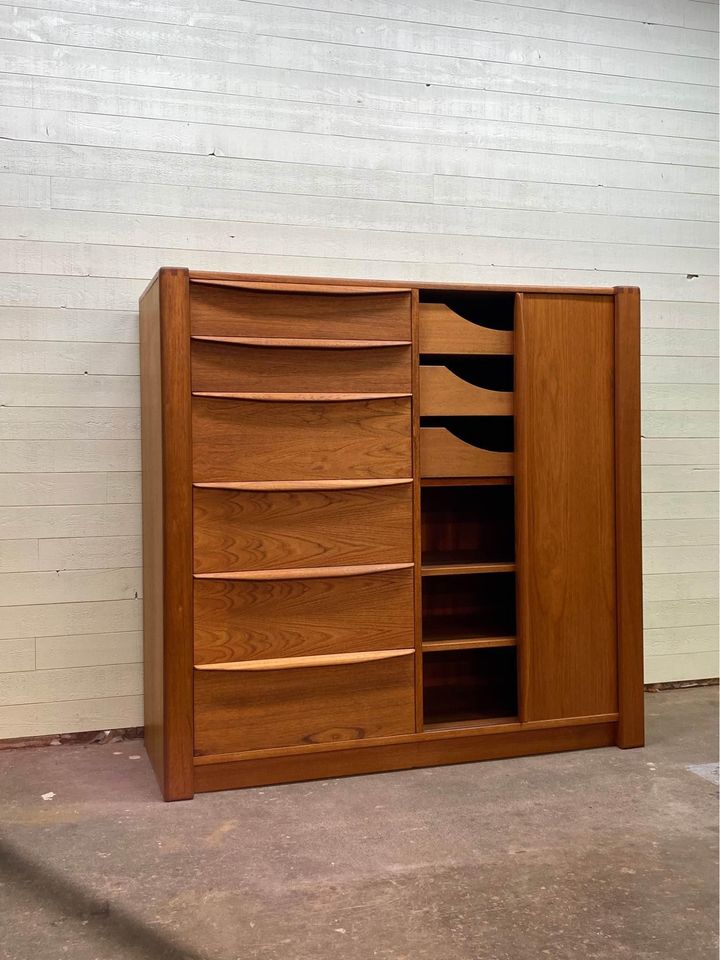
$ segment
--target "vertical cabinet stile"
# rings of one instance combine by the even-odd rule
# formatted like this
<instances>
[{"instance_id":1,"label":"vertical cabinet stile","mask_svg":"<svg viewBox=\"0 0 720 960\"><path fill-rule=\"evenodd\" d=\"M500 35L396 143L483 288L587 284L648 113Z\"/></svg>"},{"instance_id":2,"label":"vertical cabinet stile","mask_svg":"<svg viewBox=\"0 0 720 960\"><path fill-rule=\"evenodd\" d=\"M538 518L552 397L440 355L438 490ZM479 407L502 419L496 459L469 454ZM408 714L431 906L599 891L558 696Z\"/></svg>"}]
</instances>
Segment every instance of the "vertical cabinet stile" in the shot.
<instances>
[{"instance_id":1,"label":"vertical cabinet stile","mask_svg":"<svg viewBox=\"0 0 720 960\"><path fill-rule=\"evenodd\" d=\"M412 392L413 474L413 556L415 565L414 572L414 630L415 652L415 728L417 733L423 731L423 668L422 641L422 582L421 499L421 483L419 442L420 428L420 413L419 318L419 292L415 288L412 293Z\"/></svg>"},{"instance_id":2,"label":"vertical cabinet stile","mask_svg":"<svg viewBox=\"0 0 720 960\"><path fill-rule=\"evenodd\" d=\"M527 594L523 582L527 552L525 537L528 525L526 516L521 514L521 510L528 510L529 504L525 489L526 466L525 461L525 446L522 441L521 429L523 425L525 394L523 380L525 373L523 363L525 354L523 314L524 293L516 293L514 307L514 334L515 352L513 374L514 408L514 442L515 474L514 487L516 582L516 631L518 718L522 721L527 720L527 694L528 684L525 628L530 616L526 606Z\"/></svg>"},{"instance_id":3,"label":"vertical cabinet stile","mask_svg":"<svg viewBox=\"0 0 720 960\"><path fill-rule=\"evenodd\" d=\"M643 684L642 561L640 425L640 291L636 288L622 287L615 290L615 421L616 467L615 480L618 604L618 687L619 705L618 744L622 747L641 747L644 742L644 714L642 698L638 693Z\"/></svg>"}]
</instances>

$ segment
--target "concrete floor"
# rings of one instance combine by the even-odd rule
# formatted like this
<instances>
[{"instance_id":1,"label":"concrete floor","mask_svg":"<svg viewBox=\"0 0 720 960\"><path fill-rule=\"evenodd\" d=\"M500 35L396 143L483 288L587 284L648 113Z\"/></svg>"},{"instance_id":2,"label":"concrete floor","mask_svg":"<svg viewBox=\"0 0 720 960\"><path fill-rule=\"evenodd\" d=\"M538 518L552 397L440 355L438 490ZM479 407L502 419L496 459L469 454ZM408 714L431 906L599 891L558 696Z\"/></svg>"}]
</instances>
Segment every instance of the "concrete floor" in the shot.
<instances>
[{"instance_id":1,"label":"concrete floor","mask_svg":"<svg viewBox=\"0 0 720 960\"><path fill-rule=\"evenodd\" d=\"M0 956L5 960L156 960L327 960L567 960L686 960L715 960L717 890L716 845L717 787L688 767L717 761L717 687L649 694L647 700L649 746L640 751L610 749L204 795L186 803L162 804L140 742L102 745L44 747L0 752Z\"/></svg>"}]
</instances>

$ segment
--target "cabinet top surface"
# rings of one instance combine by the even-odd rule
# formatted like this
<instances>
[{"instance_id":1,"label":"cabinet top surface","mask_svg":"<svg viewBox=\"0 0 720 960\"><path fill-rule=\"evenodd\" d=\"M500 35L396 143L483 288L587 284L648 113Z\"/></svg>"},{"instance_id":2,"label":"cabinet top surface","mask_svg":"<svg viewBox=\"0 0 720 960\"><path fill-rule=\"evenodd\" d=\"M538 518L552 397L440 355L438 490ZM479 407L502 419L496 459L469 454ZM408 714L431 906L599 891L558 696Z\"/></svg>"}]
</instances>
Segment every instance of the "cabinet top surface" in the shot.
<instances>
[{"instance_id":1,"label":"cabinet top surface","mask_svg":"<svg viewBox=\"0 0 720 960\"><path fill-rule=\"evenodd\" d=\"M255 274L189 270L183 267L161 267L157 275L165 271L186 273L191 281L218 281L265 284L269 287L273 284L306 284L310 287L321 285L343 287L358 287L387 289L399 292L419 289L491 292L596 295L612 296L618 292L639 289L633 286L601 287L584 287L557 285L497 285L477 283L429 282L417 280L388 280L361 278L348 278L313 276Z\"/></svg>"}]
</instances>

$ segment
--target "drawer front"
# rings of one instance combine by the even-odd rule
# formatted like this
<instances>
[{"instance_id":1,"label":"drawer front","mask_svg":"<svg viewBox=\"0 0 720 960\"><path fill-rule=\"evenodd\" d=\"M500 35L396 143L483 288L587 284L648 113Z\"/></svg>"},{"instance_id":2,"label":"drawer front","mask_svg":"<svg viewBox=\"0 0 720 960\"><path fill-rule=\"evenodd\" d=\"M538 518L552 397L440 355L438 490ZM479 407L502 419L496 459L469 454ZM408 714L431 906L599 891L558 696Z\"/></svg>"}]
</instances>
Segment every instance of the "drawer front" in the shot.
<instances>
[{"instance_id":1,"label":"drawer front","mask_svg":"<svg viewBox=\"0 0 720 960\"><path fill-rule=\"evenodd\" d=\"M513 354L513 332L485 327L464 318L444 304L438 303L421 303L419 308L420 354Z\"/></svg>"},{"instance_id":2,"label":"drawer front","mask_svg":"<svg viewBox=\"0 0 720 960\"><path fill-rule=\"evenodd\" d=\"M195 710L195 752L199 755L212 755L267 748L348 741L410 733L414 732L414 657L410 654L380 660L338 665L248 672L220 671L196 671L194 688Z\"/></svg>"},{"instance_id":3,"label":"drawer front","mask_svg":"<svg viewBox=\"0 0 720 960\"><path fill-rule=\"evenodd\" d=\"M212 284L193 281L190 285L191 329L193 335L274 338L305 338L409 341L411 337L411 295L409 290L385 290L381 288L323 287L271 284Z\"/></svg>"},{"instance_id":4,"label":"drawer front","mask_svg":"<svg viewBox=\"0 0 720 960\"><path fill-rule=\"evenodd\" d=\"M513 393L509 392L486 389L467 382L444 366L420 366L420 416L466 416L489 415L513 415Z\"/></svg>"},{"instance_id":5,"label":"drawer front","mask_svg":"<svg viewBox=\"0 0 720 960\"><path fill-rule=\"evenodd\" d=\"M513 476L513 454L482 449L460 439L449 431L441 427L421 427L420 432L420 471L422 477L467 477L490 476Z\"/></svg>"},{"instance_id":6,"label":"drawer front","mask_svg":"<svg viewBox=\"0 0 720 960\"><path fill-rule=\"evenodd\" d=\"M276 346L251 346L196 340L192 342L192 390L201 392L357 393L409 393L411 389L411 350L410 346L357 349L298 349Z\"/></svg>"},{"instance_id":7,"label":"drawer front","mask_svg":"<svg viewBox=\"0 0 720 960\"><path fill-rule=\"evenodd\" d=\"M322 576L297 579L290 570L287 579L220 580L196 578L194 583L195 663L202 664L412 647L414 643L413 620L413 570L408 568L346 576Z\"/></svg>"},{"instance_id":8,"label":"drawer front","mask_svg":"<svg viewBox=\"0 0 720 960\"><path fill-rule=\"evenodd\" d=\"M282 490L239 490L195 488L193 501L194 523L194 569L196 573L378 563L412 562L412 488L410 483L354 489Z\"/></svg>"},{"instance_id":9,"label":"drawer front","mask_svg":"<svg viewBox=\"0 0 720 960\"><path fill-rule=\"evenodd\" d=\"M265 402L196 397L192 404L193 453L193 481L200 482L231 480L240 481L358 478L399 478L412 476L411 459L411 422L409 397L345 402Z\"/></svg>"}]
</instances>

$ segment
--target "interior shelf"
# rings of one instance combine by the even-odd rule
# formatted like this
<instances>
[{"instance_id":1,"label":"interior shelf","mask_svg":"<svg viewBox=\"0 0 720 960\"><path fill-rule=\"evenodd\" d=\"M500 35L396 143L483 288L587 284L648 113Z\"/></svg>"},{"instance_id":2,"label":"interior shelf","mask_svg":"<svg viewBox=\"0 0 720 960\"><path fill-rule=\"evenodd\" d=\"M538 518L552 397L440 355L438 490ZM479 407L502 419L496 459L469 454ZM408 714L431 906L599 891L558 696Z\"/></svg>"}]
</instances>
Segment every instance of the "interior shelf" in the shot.
<instances>
[{"instance_id":1,"label":"interior shelf","mask_svg":"<svg viewBox=\"0 0 720 960\"><path fill-rule=\"evenodd\" d=\"M462 643L467 646L495 645L483 642L493 640L499 637L509 637L515 635L500 628L508 626L508 620L496 616L493 622L486 618L485 622L478 622L478 618L468 617L459 617L448 614L437 616L424 616L423 621L423 643L444 644Z\"/></svg>"},{"instance_id":2,"label":"interior shelf","mask_svg":"<svg viewBox=\"0 0 720 960\"><path fill-rule=\"evenodd\" d=\"M491 637L473 637L457 640L440 640L423 642L422 647L423 652L436 652L450 650L460 650L505 647L513 647L518 644L515 636L493 636Z\"/></svg>"},{"instance_id":3,"label":"interior shelf","mask_svg":"<svg viewBox=\"0 0 720 960\"><path fill-rule=\"evenodd\" d=\"M515 562L476 562L471 559L474 555L474 551L467 551L467 560L462 560L456 557L449 561L446 554L430 554L423 557L422 575L427 577L434 576L446 576L477 573L479 574L511 572L515 570Z\"/></svg>"},{"instance_id":4,"label":"interior shelf","mask_svg":"<svg viewBox=\"0 0 720 960\"><path fill-rule=\"evenodd\" d=\"M514 481L514 477L510 476L489 476L485 477L422 477L420 482L422 487L450 487L467 486L471 487L486 486L513 485Z\"/></svg>"},{"instance_id":5,"label":"interior shelf","mask_svg":"<svg viewBox=\"0 0 720 960\"><path fill-rule=\"evenodd\" d=\"M507 720L518 716L516 650L510 646L497 648L454 650L423 653L424 691L424 721L426 725Z\"/></svg>"}]
</instances>

